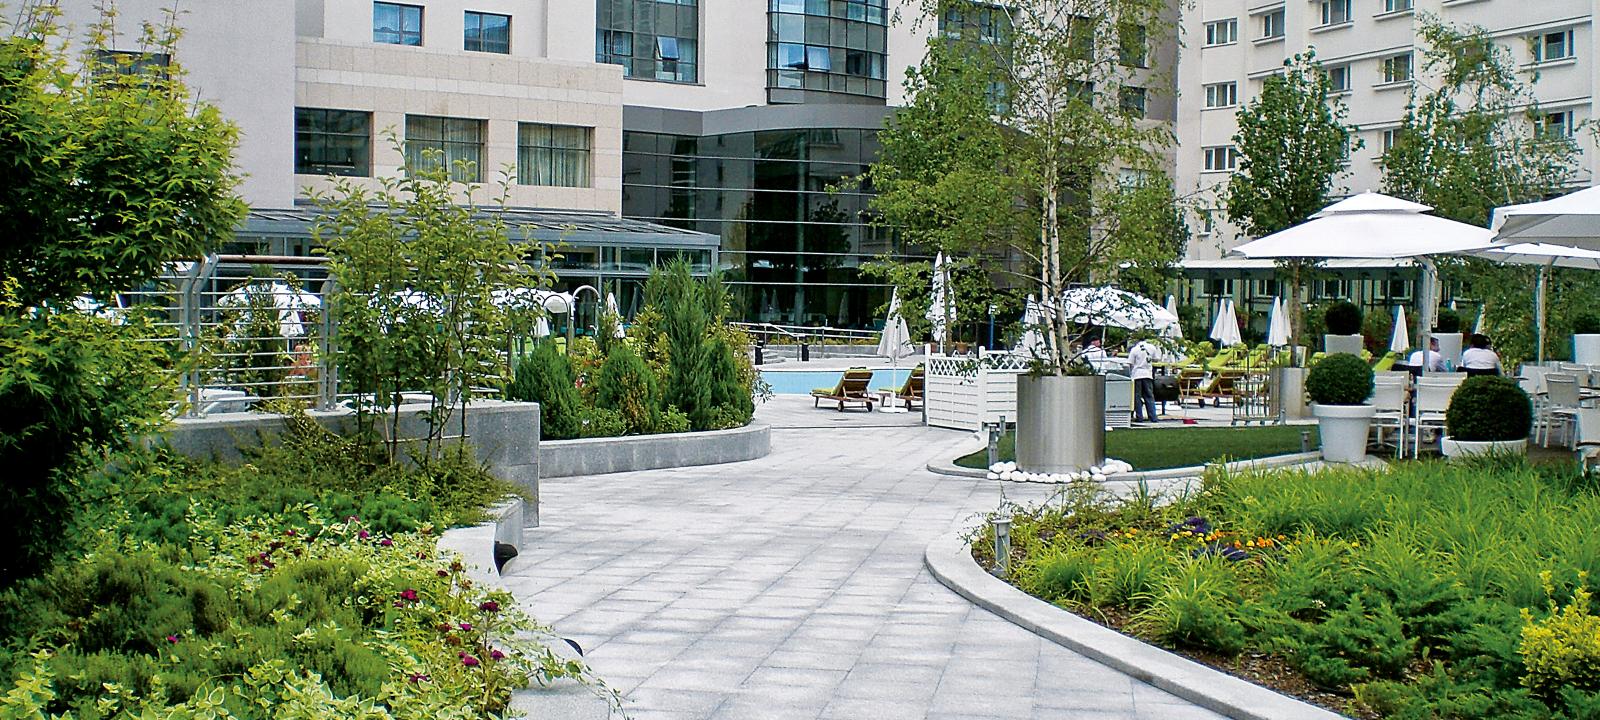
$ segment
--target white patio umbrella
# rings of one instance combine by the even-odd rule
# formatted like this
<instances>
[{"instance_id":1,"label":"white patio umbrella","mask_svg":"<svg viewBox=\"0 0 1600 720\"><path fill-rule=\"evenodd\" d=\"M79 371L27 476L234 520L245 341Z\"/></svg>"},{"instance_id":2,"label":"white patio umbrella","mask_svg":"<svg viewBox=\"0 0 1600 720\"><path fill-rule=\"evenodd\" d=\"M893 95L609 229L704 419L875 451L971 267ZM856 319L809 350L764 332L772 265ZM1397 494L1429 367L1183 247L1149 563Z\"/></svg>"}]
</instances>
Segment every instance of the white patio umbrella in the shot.
<instances>
[{"instance_id":1,"label":"white patio umbrella","mask_svg":"<svg viewBox=\"0 0 1600 720\"><path fill-rule=\"evenodd\" d=\"M314 294L297 289L280 280L274 280L269 282L255 282L233 290L218 299L217 306L221 308L245 308L242 317L248 322L251 298L268 294L278 312L279 332L282 337L298 337L306 335L300 312L321 307L321 299Z\"/></svg>"},{"instance_id":2,"label":"white patio umbrella","mask_svg":"<svg viewBox=\"0 0 1600 720\"><path fill-rule=\"evenodd\" d=\"M1500 242L1529 242L1562 245L1590 250L1600 250L1600 187L1592 187L1550 200L1496 208L1492 214L1490 227Z\"/></svg>"},{"instance_id":3,"label":"white patio umbrella","mask_svg":"<svg viewBox=\"0 0 1600 720\"><path fill-rule=\"evenodd\" d=\"M1389 347L1389 352L1404 353L1410 348L1409 331L1406 322L1404 307L1397 305L1394 326Z\"/></svg>"},{"instance_id":4,"label":"white patio umbrella","mask_svg":"<svg viewBox=\"0 0 1600 720\"><path fill-rule=\"evenodd\" d=\"M1535 285L1535 315L1537 360L1542 363L1544 359L1545 331L1547 312L1547 293L1549 270L1554 267L1600 270L1600 250L1582 248L1550 243L1517 243L1469 253L1474 256L1499 262L1537 266L1538 270ZM1482 316L1480 312L1479 327L1474 331L1481 333Z\"/></svg>"},{"instance_id":5,"label":"white patio umbrella","mask_svg":"<svg viewBox=\"0 0 1600 720\"><path fill-rule=\"evenodd\" d=\"M1070 322L1116 327L1135 330L1150 330L1163 331L1179 324L1177 316L1148 298L1110 286L1089 286L1069 289L1062 295L1060 306L1064 319Z\"/></svg>"},{"instance_id":6,"label":"white patio umbrella","mask_svg":"<svg viewBox=\"0 0 1600 720\"><path fill-rule=\"evenodd\" d=\"M1042 330L1047 322L1042 308L1031 293L1026 302L1023 317L1024 331L1014 351L1035 358L1042 358L1047 356L1049 352L1049 346L1045 334Z\"/></svg>"},{"instance_id":7,"label":"white patio umbrella","mask_svg":"<svg viewBox=\"0 0 1600 720\"><path fill-rule=\"evenodd\" d=\"M1290 345L1292 334L1289 321L1282 297L1275 297L1269 318L1268 327L1267 345L1274 347L1283 347Z\"/></svg>"},{"instance_id":8,"label":"white patio umbrella","mask_svg":"<svg viewBox=\"0 0 1600 720\"><path fill-rule=\"evenodd\" d=\"M1426 214L1431 207L1368 191L1326 207L1308 221L1235 248L1234 253L1253 258L1371 258L1380 259L1419 258L1423 269L1422 306L1419 313L1420 345L1427 347L1434 311L1433 300L1436 272L1430 255L1467 252L1494 247L1493 234L1486 229Z\"/></svg>"},{"instance_id":9,"label":"white patio umbrella","mask_svg":"<svg viewBox=\"0 0 1600 720\"><path fill-rule=\"evenodd\" d=\"M1217 326L1212 338L1217 340L1221 347L1227 347L1242 343L1242 335L1237 319L1234 302L1230 300L1223 300L1223 306L1218 319Z\"/></svg>"},{"instance_id":10,"label":"white patio umbrella","mask_svg":"<svg viewBox=\"0 0 1600 720\"><path fill-rule=\"evenodd\" d=\"M898 359L912 354L916 349L912 346L908 326L902 314L897 289L892 294L884 326L876 352L877 355L887 357L897 363Z\"/></svg>"},{"instance_id":11,"label":"white patio umbrella","mask_svg":"<svg viewBox=\"0 0 1600 720\"><path fill-rule=\"evenodd\" d=\"M622 319L617 301L614 293L608 292L606 298L606 312L615 318L616 322L614 333L614 337L620 339L625 337L625 330L623 326Z\"/></svg>"},{"instance_id":12,"label":"white patio umbrella","mask_svg":"<svg viewBox=\"0 0 1600 720\"><path fill-rule=\"evenodd\" d=\"M925 316L931 325L931 332L943 351L949 326L955 319L953 303L948 287L948 273L947 260L941 251L936 256L933 268L932 289L930 296L930 306Z\"/></svg>"},{"instance_id":13,"label":"white patio umbrella","mask_svg":"<svg viewBox=\"0 0 1600 720\"><path fill-rule=\"evenodd\" d=\"M1183 340L1183 334L1181 322L1172 325L1162 334L1170 340ZM1166 299L1165 310L1174 317L1181 318L1178 312L1176 299L1174 295L1169 294Z\"/></svg>"},{"instance_id":14,"label":"white patio umbrella","mask_svg":"<svg viewBox=\"0 0 1600 720\"><path fill-rule=\"evenodd\" d=\"M1222 332L1224 321L1224 317L1231 314L1230 308L1232 300L1224 299L1220 303L1212 325L1208 333L1209 339L1218 339Z\"/></svg>"}]
</instances>

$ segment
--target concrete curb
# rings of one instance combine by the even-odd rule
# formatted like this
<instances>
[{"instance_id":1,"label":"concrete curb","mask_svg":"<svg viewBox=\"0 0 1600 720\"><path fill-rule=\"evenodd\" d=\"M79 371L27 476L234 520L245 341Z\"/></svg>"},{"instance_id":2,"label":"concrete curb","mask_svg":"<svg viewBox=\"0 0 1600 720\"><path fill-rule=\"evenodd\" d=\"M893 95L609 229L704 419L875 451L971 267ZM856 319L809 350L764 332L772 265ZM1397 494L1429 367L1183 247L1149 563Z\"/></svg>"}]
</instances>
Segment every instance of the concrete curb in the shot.
<instances>
[{"instance_id":1,"label":"concrete curb","mask_svg":"<svg viewBox=\"0 0 1600 720\"><path fill-rule=\"evenodd\" d=\"M1226 469L1231 472L1253 469L1269 469L1299 465L1320 460L1320 451L1313 451L1230 462L1226 464ZM1203 476L1209 466L1191 466L1185 467L1128 473L1115 475L1107 482L1133 482L1190 478ZM955 464L954 460L976 450L964 450L947 459L930 462L925 469L936 474L986 479L986 471L962 467Z\"/></svg>"},{"instance_id":2,"label":"concrete curb","mask_svg":"<svg viewBox=\"0 0 1600 720\"><path fill-rule=\"evenodd\" d=\"M539 446L540 478L571 477L633 471L730 463L761 458L770 453L770 427L763 423L752 423L746 427L712 431L551 441L541 442Z\"/></svg>"},{"instance_id":3,"label":"concrete curb","mask_svg":"<svg viewBox=\"0 0 1600 720\"><path fill-rule=\"evenodd\" d=\"M971 557L969 547L959 533L951 533L934 540L925 551L925 565L940 582L973 603L1059 645L1197 705L1238 720L1336 720L1344 716L1261 687L1106 628L1029 595L985 572Z\"/></svg>"}]
</instances>

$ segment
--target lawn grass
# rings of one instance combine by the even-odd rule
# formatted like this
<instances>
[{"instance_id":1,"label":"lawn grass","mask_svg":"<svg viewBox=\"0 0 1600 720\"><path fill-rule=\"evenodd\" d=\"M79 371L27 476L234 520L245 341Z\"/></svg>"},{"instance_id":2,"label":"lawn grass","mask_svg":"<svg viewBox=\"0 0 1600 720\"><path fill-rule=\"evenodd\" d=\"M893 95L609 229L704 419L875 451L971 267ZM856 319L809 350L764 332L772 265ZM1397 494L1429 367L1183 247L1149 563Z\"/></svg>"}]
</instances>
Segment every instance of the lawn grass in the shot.
<instances>
[{"instance_id":1,"label":"lawn grass","mask_svg":"<svg viewBox=\"0 0 1600 720\"><path fill-rule=\"evenodd\" d=\"M1600 576L1600 498L1595 479L1579 474L1573 465L1494 458L1471 462L1411 461L1376 470L1210 472L1203 492L1160 503L1147 496L1110 504L1091 487L1034 508L1011 509L1011 581L1023 590L1132 634L1360 718L1502 718L1522 720L1593 718L1600 709L1600 625L1586 594ZM984 522L973 544L975 559L992 566L992 529Z\"/></svg>"},{"instance_id":2,"label":"lawn grass","mask_svg":"<svg viewBox=\"0 0 1600 720\"><path fill-rule=\"evenodd\" d=\"M1203 465L1225 458L1233 460L1259 458L1301 452L1301 432L1310 431L1310 448L1318 447L1317 427L1313 425L1297 426L1268 426L1250 427L1185 427L1116 429L1106 435L1106 456L1128 462L1137 470L1152 470ZM981 469L987 466L985 450L959 458L955 463L962 467ZM1001 461L1015 460L1015 433L1009 433L1000 440L999 451Z\"/></svg>"}]
</instances>

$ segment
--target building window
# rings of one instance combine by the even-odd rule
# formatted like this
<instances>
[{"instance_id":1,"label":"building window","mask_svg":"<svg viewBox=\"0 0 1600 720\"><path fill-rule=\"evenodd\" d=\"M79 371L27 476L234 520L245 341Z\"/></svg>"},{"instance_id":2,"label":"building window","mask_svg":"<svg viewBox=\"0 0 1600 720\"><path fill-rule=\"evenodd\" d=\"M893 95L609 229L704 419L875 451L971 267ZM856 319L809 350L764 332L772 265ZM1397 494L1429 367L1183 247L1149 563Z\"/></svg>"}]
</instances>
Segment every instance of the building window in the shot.
<instances>
[{"instance_id":1,"label":"building window","mask_svg":"<svg viewBox=\"0 0 1600 720\"><path fill-rule=\"evenodd\" d=\"M505 54L510 54L510 32L511 16L469 11L465 13L464 50Z\"/></svg>"},{"instance_id":2,"label":"building window","mask_svg":"<svg viewBox=\"0 0 1600 720\"><path fill-rule=\"evenodd\" d=\"M1573 36L1573 31L1569 30L1541 34L1535 37L1532 44L1533 48L1533 59L1535 63L1549 62L1567 59L1574 57Z\"/></svg>"},{"instance_id":3,"label":"building window","mask_svg":"<svg viewBox=\"0 0 1600 720\"><path fill-rule=\"evenodd\" d=\"M1141 68L1147 67L1148 45L1148 30L1144 25L1132 24L1125 24L1119 27L1118 35L1119 47L1119 60L1122 65L1130 67Z\"/></svg>"},{"instance_id":4,"label":"building window","mask_svg":"<svg viewBox=\"0 0 1600 720\"><path fill-rule=\"evenodd\" d=\"M1413 0L1384 0L1383 12L1390 13L1408 11L1413 10Z\"/></svg>"},{"instance_id":5,"label":"building window","mask_svg":"<svg viewBox=\"0 0 1600 720\"><path fill-rule=\"evenodd\" d=\"M886 94L887 44L887 0L769 0L767 79L769 91L815 91L883 98ZM947 12L939 17L940 33L946 37L976 36L986 42L1003 42L1008 30L1002 10L978 7L974 13ZM791 95L783 97L780 102L798 101Z\"/></svg>"},{"instance_id":6,"label":"building window","mask_svg":"<svg viewBox=\"0 0 1600 720\"><path fill-rule=\"evenodd\" d=\"M621 65L625 77L687 83L698 82L698 42L700 34L697 0L596 0L596 62Z\"/></svg>"},{"instance_id":7,"label":"building window","mask_svg":"<svg viewBox=\"0 0 1600 720\"><path fill-rule=\"evenodd\" d=\"M1237 91L1238 87L1236 82L1224 82L1205 85L1205 109L1211 109L1232 107L1237 105Z\"/></svg>"},{"instance_id":8,"label":"building window","mask_svg":"<svg viewBox=\"0 0 1600 720\"><path fill-rule=\"evenodd\" d=\"M1237 31L1238 27L1237 20L1233 18L1205 23L1205 46L1214 46L1231 44L1237 41Z\"/></svg>"},{"instance_id":9,"label":"building window","mask_svg":"<svg viewBox=\"0 0 1600 720\"><path fill-rule=\"evenodd\" d=\"M1385 84L1409 82L1412 78L1412 53L1406 53L1385 58L1381 61L1382 81Z\"/></svg>"},{"instance_id":10,"label":"building window","mask_svg":"<svg viewBox=\"0 0 1600 720\"><path fill-rule=\"evenodd\" d=\"M1285 11L1280 9L1261 15L1261 31L1260 40L1283 38L1285 34Z\"/></svg>"},{"instance_id":11,"label":"building window","mask_svg":"<svg viewBox=\"0 0 1600 720\"><path fill-rule=\"evenodd\" d=\"M591 164L592 128L530 123L518 123L518 183L524 185L571 187L591 187Z\"/></svg>"},{"instance_id":12,"label":"building window","mask_svg":"<svg viewBox=\"0 0 1600 720\"><path fill-rule=\"evenodd\" d=\"M1212 278L1204 280L1203 293L1208 296L1213 297L1232 297L1234 288L1232 279L1223 279Z\"/></svg>"},{"instance_id":13,"label":"building window","mask_svg":"<svg viewBox=\"0 0 1600 720\"><path fill-rule=\"evenodd\" d=\"M449 167L452 180L459 182L481 182L484 124L483 120L414 115L407 115L405 121L405 151L408 168L429 169L441 166Z\"/></svg>"},{"instance_id":14,"label":"building window","mask_svg":"<svg viewBox=\"0 0 1600 720\"><path fill-rule=\"evenodd\" d=\"M1215 216L1216 210L1213 208L1202 208L1199 212L1199 234L1203 236L1209 236L1215 232Z\"/></svg>"},{"instance_id":15,"label":"building window","mask_svg":"<svg viewBox=\"0 0 1600 720\"><path fill-rule=\"evenodd\" d=\"M1400 130L1396 128L1383 130L1380 137L1380 156L1387 153L1395 146L1400 134Z\"/></svg>"},{"instance_id":16,"label":"building window","mask_svg":"<svg viewBox=\"0 0 1600 720\"><path fill-rule=\"evenodd\" d=\"M1329 81L1330 91L1334 93L1343 93L1351 91L1350 67L1347 63L1339 65L1326 66L1325 71Z\"/></svg>"},{"instance_id":17,"label":"building window","mask_svg":"<svg viewBox=\"0 0 1600 720\"><path fill-rule=\"evenodd\" d=\"M1010 16L1005 9L997 6L975 4L967 9L958 6L947 9L939 18L939 32L944 37L952 39L975 36L978 41L987 44L1001 44L1008 43L1011 30Z\"/></svg>"},{"instance_id":18,"label":"building window","mask_svg":"<svg viewBox=\"0 0 1600 720\"><path fill-rule=\"evenodd\" d=\"M1321 15L1321 26L1337 25L1352 22L1351 0L1324 0L1320 3Z\"/></svg>"},{"instance_id":19,"label":"building window","mask_svg":"<svg viewBox=\"0 0 1600 720\"><path fill-rule=\"evenodd\" d=\"M1216 172L1232 171L1236 169L1238 153L1234 146L1227 145L1223 146L1215 146L1203 148L1204 162L1204 170Z\"/></svg>"},{"instance_id":20,"label":"building window","mask_svg":"<svg viewBox=\"0 0 1600 720\"><path fill-rule=\"evenodd\" d=\"M407 5L385 2L375 2L373 6L373 41L377 43L413 46L419 46L423 44L422 36L423 8L419 6Z\"/></svg>"},{"instance_id":21,"label":"building window","mask_svg":"<svg viewBox=\"0 0 1600 720\"><path fill-rule=\"evenodd\" d=\"M1118 93L1119 107L1123 112L1134 117L1141 118L1146 117L1147 92L1145 88L1125 86L1120 88Z\"/></svg>"},{"instance_id":22,"label":"building window","mask_svg":"<svg viewBox=\"0 0 1600 720\"><path fill-rule=\"evenodd\" d=\"M305 108L295 108L295 174L351 176L363 177L371 175L371 112Z\"/></svg>"},{"instance_id":23,"label":"building window","mask_svg":"<svg viewBox=\"0 0 1600 720\"><path fill-rule=\"evenodd\" d=\"M1570 111L1560 111L1541 114L1537 122L1537 130L1542 137L1551 138L1571 138L1574 133L1574 114Z\"/></svg>"},{"instance_id":24,"label":"building window","mask_svg":"<svg viewBox=\"0 0 1600 720\"><path fill-rule=\"evenodd\" d=\"M138 51L106 50L95 50L93 74L98 78L112 78L117 76L140 77L150 75L162 79L167 79L172 57L167 53L153 53Z\"/></svg>"}]
</instances>

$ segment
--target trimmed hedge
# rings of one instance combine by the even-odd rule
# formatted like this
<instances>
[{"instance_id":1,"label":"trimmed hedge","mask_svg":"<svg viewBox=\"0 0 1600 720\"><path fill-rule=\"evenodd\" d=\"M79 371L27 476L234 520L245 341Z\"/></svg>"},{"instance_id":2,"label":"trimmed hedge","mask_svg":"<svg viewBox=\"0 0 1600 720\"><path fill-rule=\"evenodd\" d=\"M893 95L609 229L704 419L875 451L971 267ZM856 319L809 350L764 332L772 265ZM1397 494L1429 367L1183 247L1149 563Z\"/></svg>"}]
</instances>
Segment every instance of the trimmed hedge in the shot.
<instances>
[{"instance_id":1,"label":"trimmed hedge","mask_svg":"<svg viewBox=\"0 0 1600 720\"><path fill-rule=\"evenodd\" d=\"M1329 306L1324 313L1324 323L1328 333L1334 335L1353 335L1360 334L1363 320L1363 313L1359 307L1349 301L1339 301Z\"/></svg>"},{"instance_id":2,"label":"trimmed hedge","mask_svg":"<svg viewBox=\"0 0 1600 720\"><path fill-rule=\"evenodd\" d=\"M1323 405L1362 405L1371 396L1374 387L1373 372L1368 364L1359 357L1348 353L1336 353L1325 357L1309 371L1306 381L1306 389L1313 402Z\"/></svg>"},{"instance_id":3,"label":"trimmed hedge","mask_svg":"<svg viewBox=\"0 0 1600 720\"><path fill-rule=\"evenodd\" d=\"M1530 398L1514 380L1498 376L1477 376L1467 378L1452 396L1446 415L1446 432L1453 440L1478 442L1491 441L1510 441L1528 438L1532 422Z\"/></svg>"}]
</instances>

